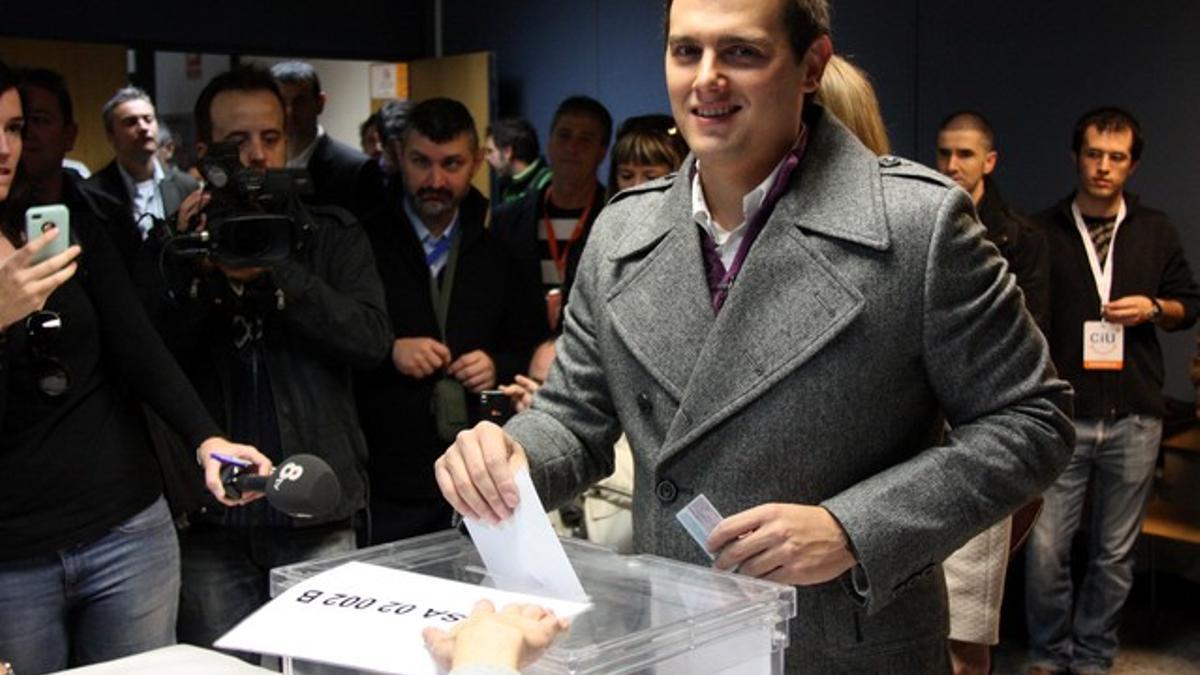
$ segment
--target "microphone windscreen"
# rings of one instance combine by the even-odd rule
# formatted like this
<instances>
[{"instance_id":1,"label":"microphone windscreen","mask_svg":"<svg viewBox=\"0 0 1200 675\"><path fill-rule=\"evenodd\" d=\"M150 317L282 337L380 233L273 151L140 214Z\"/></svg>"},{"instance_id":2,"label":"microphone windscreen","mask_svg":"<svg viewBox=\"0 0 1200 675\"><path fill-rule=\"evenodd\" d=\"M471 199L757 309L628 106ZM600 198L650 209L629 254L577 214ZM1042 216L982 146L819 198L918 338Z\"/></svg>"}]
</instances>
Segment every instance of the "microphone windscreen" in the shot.
<instances>
[{"instance_id":1,"label":"microphone windscreen","mask_svg":"<svg viewBox=\"0 0 1200 675\"><path fill-rule=\"evenodd\" d=\"M269 503L277 509L295 518L316 518L331 512L337 505L341 497L340 483L331 467L322 458L309 454L298 454L290 457L275 469L274 473L267 479L265 492Z\"/></svg>"}]
</instances>

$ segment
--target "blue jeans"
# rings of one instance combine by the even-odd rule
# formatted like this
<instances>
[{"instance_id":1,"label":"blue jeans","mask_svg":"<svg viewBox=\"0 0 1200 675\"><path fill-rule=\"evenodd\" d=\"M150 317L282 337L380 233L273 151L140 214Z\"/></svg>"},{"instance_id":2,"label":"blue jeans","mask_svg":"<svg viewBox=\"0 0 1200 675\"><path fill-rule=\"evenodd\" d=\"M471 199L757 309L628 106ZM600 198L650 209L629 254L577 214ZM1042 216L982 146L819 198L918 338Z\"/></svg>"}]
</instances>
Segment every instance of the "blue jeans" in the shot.
<instances>
[{"instance_id":1,"label":"blue jeans","mask_svg":"<svg viewBox=\"0 0 1200 675\"><path fill-rule=\"evenodd\" d=\"M34 675L126 656L174 643L179 586L179 548L171 515L161 496L149 507L109 531L101 539L30 559L0 562L0 660L10 661L19 675Z\"/></svg>"},{"instance_id":2,"label":"blue jeans","mask_svg":"<svg viewBox=\"0 0 1200 675\"><path fill-rule=\"evenodd\" d=\"M1026 611L1032 664L1059 670L1102 672L1110 671L1117 649L1120 611L1133 583L1133 548L1139 533L1152 480L1162 431L1161 419L1134 414L1118 420L1076 419L1076 443L1070 463L1046 494L1044 507L1026 546ZM1079 523L1090 483L1091 499L1087 569L1074 603L1070 562L1071 543Z\"/></svg>"},{"instance_id":3,"label":"blue jeans","mask_svg":"<svg viewBox=\"0 0 1200 675\"><path fill-rule=\"evenodd\" d=\"M355 550L355 533L349 522L339 526L318 526L310 528L262 527L241 528L210 524L197 524L180 533L182 556L182 579L178 628L179 641L209 648L215 641L269 600L269 573L271 568ZM237 652L240 658L257 664L259 657Z\"/></svg>"}]
</instances>

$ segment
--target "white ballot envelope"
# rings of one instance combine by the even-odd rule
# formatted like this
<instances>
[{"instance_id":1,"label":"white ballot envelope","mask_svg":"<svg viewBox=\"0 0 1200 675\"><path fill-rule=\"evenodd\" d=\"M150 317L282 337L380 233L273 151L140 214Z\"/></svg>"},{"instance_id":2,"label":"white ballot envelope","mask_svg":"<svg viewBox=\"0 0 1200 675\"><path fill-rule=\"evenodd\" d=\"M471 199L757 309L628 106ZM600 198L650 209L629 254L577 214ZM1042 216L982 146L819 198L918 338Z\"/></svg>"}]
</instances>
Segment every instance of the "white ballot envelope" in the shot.
<instances>
[{"instance_id":1,"label":"white ballot envelope","mask_svg":"<svg viewBox=\"0 0 1200 675\"><path fill-rule=\"evenodd\" d=\"M587 596L560 542L551 525L527 470L521 470L515 477L519 492L519 504L512 516L495 526L483 521L465 520L473 542L492 580L497 586L506 590L545 595L565 600L587 602Z\"/></svg>"},{"instance_id":2,"label":"white ballot envelope","mask_svg":"<svg viewBox=\"0 0 1200 675\"><path fill-rule=\"evenodd\" d=\"M447 629L468 616L477 600L488 599L499 609L511 603L537 604L553 611L560 617L572 618L589 607L583 603L511 592L358 562L350 562L300 582L252 614L214 644L218 648L256 652L377 672L410 675L437 675L438 668L424 645L422 630L429 626Z\"/></svg>"}]
</instances>

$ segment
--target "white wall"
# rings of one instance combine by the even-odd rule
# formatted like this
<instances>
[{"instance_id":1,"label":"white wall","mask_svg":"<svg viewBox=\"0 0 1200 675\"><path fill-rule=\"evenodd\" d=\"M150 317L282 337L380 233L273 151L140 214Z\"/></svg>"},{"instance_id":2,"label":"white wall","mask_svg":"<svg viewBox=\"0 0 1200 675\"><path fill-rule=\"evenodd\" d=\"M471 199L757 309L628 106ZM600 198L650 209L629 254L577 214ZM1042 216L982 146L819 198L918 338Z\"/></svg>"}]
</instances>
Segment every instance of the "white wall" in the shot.
<instances>
[{"instance_id":1,"label":"white wall","mask_svg":"<svg viewBox=\"0 0 1200 675\"><path fill-rule=\"evenodd\" d=\"M206 54L201 55L201 68L197 77L189 79L186 67L186 54L181 52L156 52L155 57L155 102L157 112L162 115L192 114L196 99L205 85L216 75L229 69L230 59L229 55Z\"/></svg>"}]
</instances>

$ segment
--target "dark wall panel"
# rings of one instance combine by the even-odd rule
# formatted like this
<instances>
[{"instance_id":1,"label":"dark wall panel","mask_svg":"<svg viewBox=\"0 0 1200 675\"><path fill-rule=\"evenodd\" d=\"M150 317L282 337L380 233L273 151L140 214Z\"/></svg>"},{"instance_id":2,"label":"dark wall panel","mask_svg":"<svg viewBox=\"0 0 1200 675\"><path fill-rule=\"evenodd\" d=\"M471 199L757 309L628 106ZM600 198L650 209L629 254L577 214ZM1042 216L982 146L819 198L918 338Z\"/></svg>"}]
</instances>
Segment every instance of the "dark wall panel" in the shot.
<instances>
[{"instance_id":1,"label":"dark wall panel","mask_svg":"<svg viewBox=\"0 0 1200 675\"><path fill-rule=\"evenodd\" d=\"M833 35L835 50L869 73L878 94L894 153L911 158L916 150L915 139L917 102L917 17L915 0L844 0L833 4Z\"/></svg>"},{"instance_id":2,"label":"dark wall panel","mask_svg":"<svg viewBox=\"0 0 1200 675\"><path fill-rule=\"evenodd\" d=\"M668 112L660 35L661 12L658 3L641 0L579 0L567 3L550 0L528 0L521 2L482 0L472 3L446 3L444 23L445 53L485 50L495 51L499 85L499 116L520 115L529 118L538 129L544 144L555 106L568 95L583 94L599 99L609 108L617 124L627 116L655 111Z\"/></svg>"},{"instance_id":3,"label":"dark wall panel","mask_svg":"<svg viewBox=\"0 0 1200 675\"><path fill-rule=\"evenodd\" d=\"M118 43L147 48L182 51L269 54L287 55L302 52L315 58L327 57L400 61L424 57L432 51L432 0L354 0L348 3L221 0L198 2L126 0L119 2L82 2L70 3L4 2L0 34L9 36L90 42Z\"/></svg>"},{"instance_id":4,"label":"dark wall panel","mask_svg":"<svg viewBox=\"0 0 1200 675\"><path fill-rule=\"evenodd\" d=\"M950 0L920 0L917 88L918 159L931 164L937 124L944 115L958 108L971 107L984 111L996 127L1001 157L997 175L1009 199L1026 210L1038 210L1065 196L1074 186L1075 176L1070 150L1070 132L1077 117L1091 107L1112 103L1130 109L1141 122L1148 140L1145 155L1129 186L1147 202L1170 213L1180 231L1194 271L1200 270L1200 144L1194 113L1200 106L1200 52L1195 49L1194 29L1200 24L1200 2L1174 0L1136 5L1121 0L981 2ZM1195 393L1187 379L1188 361L1195 352L1194 330L1165 335L1169 395L1190 400Z\"/></svg>"}]
</instances>

